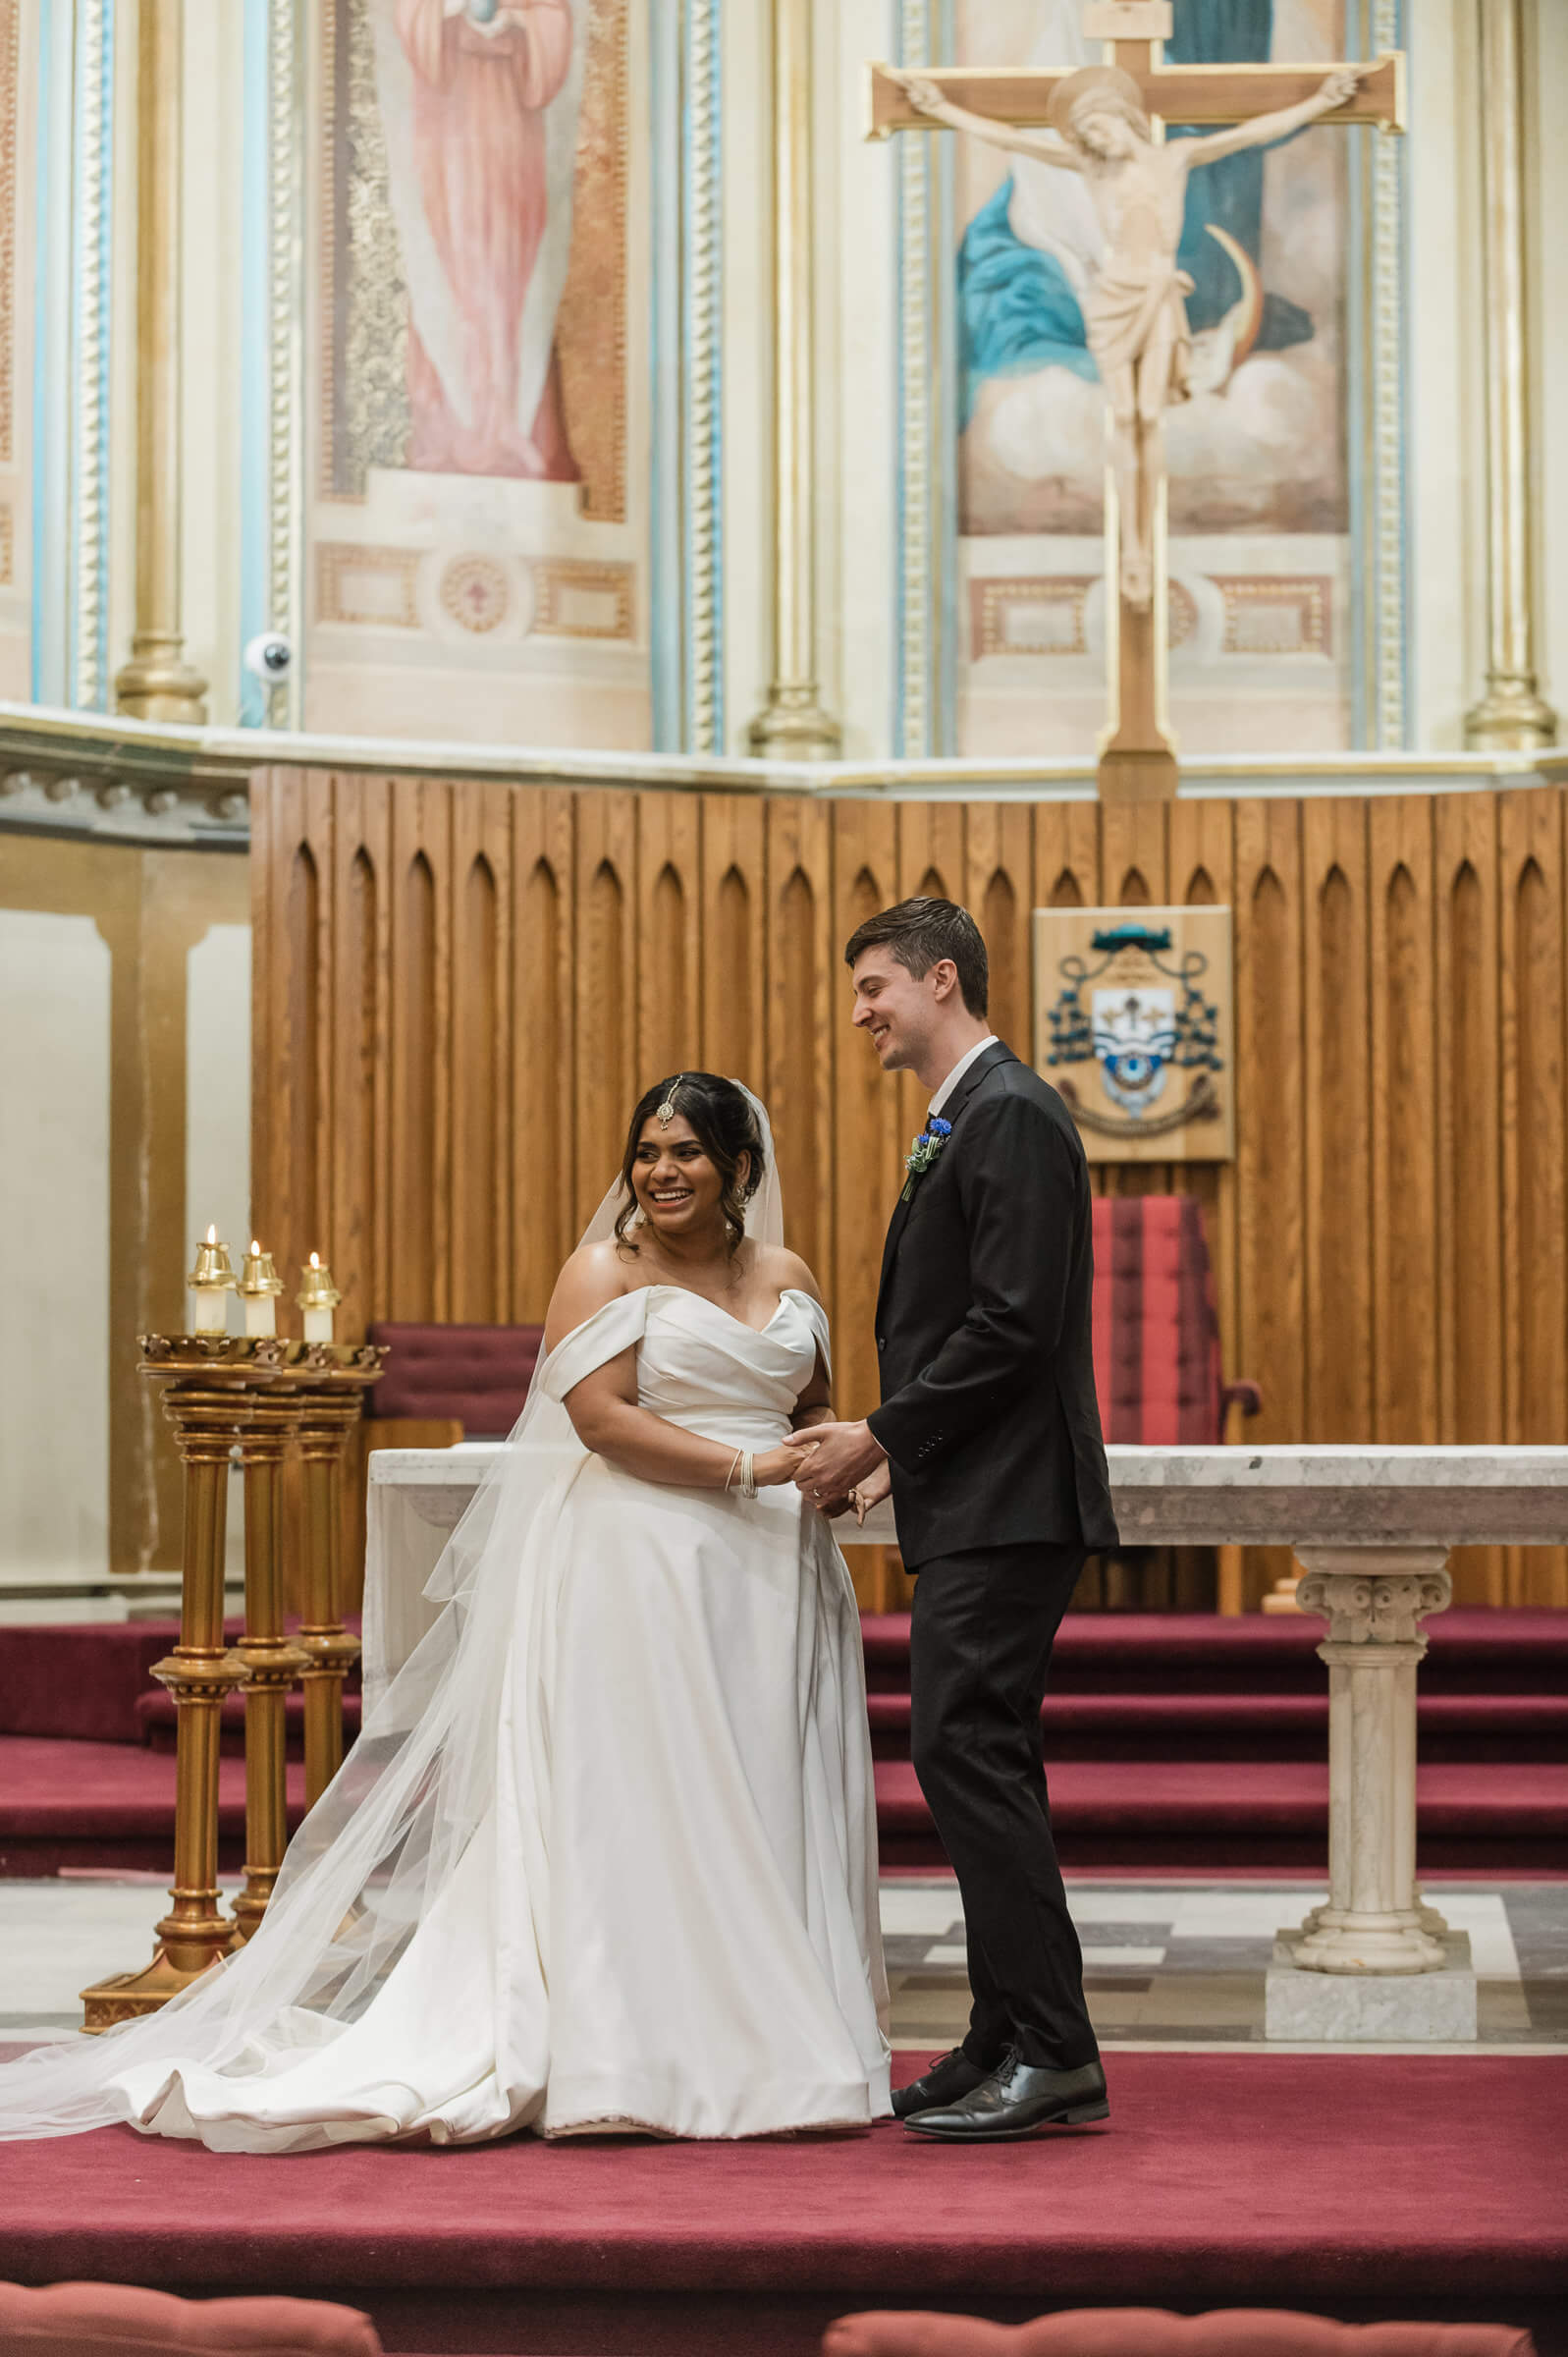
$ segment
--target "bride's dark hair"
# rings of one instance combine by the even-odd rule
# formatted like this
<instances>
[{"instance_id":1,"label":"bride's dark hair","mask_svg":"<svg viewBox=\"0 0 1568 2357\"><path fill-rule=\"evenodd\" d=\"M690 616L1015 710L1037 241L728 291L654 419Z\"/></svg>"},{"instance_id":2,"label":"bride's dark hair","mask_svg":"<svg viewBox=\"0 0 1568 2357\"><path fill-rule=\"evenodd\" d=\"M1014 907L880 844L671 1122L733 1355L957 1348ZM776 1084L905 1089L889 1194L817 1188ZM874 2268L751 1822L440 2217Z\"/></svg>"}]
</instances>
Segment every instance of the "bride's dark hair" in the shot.
<instances>
[{"instance_id":1,"label":"bride's dark hair","mask_svg":"<svg viewBox=\"0 0 1568 2357\"><path fill-rule=\"evenodd\" d=\"M756 1119L746 1094L734 1081L704 1071L689 1071L664 1078L646 1091L632 1112L622 1168L622 1178L628 1200L614 1224L616 1242L635 1252L637 1244L625 1234L637 1211L631 1177L644 1124L667 1103L686 1121L704 1152L720 1172L723 1181L721 1203L730 1250L733 1252L743 1238L745 1208L765 1175L765 1154Z\"/></svg>"}]
</instances>

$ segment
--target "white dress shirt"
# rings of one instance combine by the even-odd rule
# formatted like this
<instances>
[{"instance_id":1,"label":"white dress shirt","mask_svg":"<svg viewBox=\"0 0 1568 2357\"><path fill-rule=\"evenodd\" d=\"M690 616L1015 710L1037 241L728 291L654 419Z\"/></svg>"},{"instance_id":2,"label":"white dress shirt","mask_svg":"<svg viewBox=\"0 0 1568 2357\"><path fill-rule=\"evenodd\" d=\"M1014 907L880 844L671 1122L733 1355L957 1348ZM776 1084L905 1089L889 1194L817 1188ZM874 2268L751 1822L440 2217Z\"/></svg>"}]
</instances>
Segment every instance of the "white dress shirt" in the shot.
<instances>
[{"instance_id":1,"label":"white dress shirt","mask_svg":"<svg viewBox=\"0 0 1568 2357\"><path fill-rule=\"evenodd\" d=\"M989 1034L977 1043L960 1058L935 1092L929 1106L928 1119L940 1115L945 1104L962 1076L976 1059L992 1045L999 1044L998 1035Z\"/></svg>"}]
</instances>

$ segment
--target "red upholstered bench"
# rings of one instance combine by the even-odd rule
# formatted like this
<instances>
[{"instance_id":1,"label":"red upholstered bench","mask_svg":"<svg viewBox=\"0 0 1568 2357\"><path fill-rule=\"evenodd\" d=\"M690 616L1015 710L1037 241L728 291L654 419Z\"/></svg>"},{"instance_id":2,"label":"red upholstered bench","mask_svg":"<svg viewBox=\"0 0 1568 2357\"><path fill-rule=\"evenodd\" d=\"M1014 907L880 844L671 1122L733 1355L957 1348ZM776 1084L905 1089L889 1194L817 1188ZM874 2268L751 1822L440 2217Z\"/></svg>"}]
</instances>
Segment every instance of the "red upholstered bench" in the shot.
<instances>
[{"instance_id":1,"label":"red upholstered bench","mask_svg":"<svg viewBox=\"0 0 1568 2357\"><path fill-rule=\"evenodd\" d=\"M346 2306L280 2295L193 2300L155 2290L110 2283L64 2282L35 2288L0 2282L0 2351L32 2353L32 2357L381 2357L381 2342L370 2316Z\"/></svg>"},{"instance_id":2,"label":"red upholstered bench","mask_svg":"<svg viewBox=\"0 0 1568 2357\"><path fill-rule=\"evenodd\" d=\"M504 1438L521 1413L542 1343L543 1326L376 1322L368 1327L367 1340L390 1349L386 1372L369 1396L366 1413L374 1421L452 1421L461 1426L461 1439Z\"/></svg>"},{"instance_id":3,"label":"red upholstered bench","mask_svg":"<svg viewBox=\"0 0 1568 2357\"><path fill-rule=\"evenodd\" d=\"M838 2319L824 2334L823 2357L1535 2357L1532 2335L1514 2327L1402 2322L1349 2325L1294 2311L1224 2309L1187 2317L1159 2309L1069 2309L1012 2328L969 2317L918 2312L867 2312Z\"/></svg>"}]
</instances>

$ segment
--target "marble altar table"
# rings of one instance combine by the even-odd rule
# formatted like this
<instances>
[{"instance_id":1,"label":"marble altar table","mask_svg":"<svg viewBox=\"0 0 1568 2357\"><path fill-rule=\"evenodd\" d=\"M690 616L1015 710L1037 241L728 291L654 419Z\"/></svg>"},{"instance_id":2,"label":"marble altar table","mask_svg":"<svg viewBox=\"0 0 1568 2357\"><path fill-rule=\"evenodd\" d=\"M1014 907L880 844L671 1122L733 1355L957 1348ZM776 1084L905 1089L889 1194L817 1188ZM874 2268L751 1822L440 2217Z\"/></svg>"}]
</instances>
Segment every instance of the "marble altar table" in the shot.
<instances>
[{"instance_id":1,"label":"marble altar table","mask_svg":"<svg viewBox=\"0 0 1568 2357\"><path fill-rule=\"evenodd\" d=\"M1568 1448L1342 1446L1111 1448L1108 1451L1117 1523L1125 1545L1288 1544L1303 1568L1296 1602L1329 1625L1319 1651L1329 1672L1328 1901L1281 1939L1268 1985L1268 2034L1283 2039L1449 2040L1475 2037L1475 1984L1465 1945L1423 1900L1416 1882L1416 1673L1427 1645L1421 1622L1452 1600L1446 1556L1455 1544L1568 1544ZM370 1457L366 1659L402 1660L431 1617L419 1590L498 1446L478 1443L447 1451L379 1452ZM841 1542L897 1543L891 1508L883 1507L860 1531L839 1526Z\"/></svg>"}]
</instances>

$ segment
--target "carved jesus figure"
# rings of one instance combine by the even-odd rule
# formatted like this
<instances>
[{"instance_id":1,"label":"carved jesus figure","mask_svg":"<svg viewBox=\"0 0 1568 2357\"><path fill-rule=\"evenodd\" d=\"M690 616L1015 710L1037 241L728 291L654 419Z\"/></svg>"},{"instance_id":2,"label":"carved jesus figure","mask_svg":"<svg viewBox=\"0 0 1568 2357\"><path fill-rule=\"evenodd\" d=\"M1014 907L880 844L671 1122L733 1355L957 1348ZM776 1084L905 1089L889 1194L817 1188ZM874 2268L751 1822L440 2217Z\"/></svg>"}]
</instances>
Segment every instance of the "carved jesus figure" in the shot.
<instances>
[{"instance_id":1,"label":"carved jesus figure","mask_svg":"<svg viewBox=\"0 0 1568 2357\"><path fill-rule=\"evenodd\" d=\"M1196 166L1281 138L1345 104L1355 93L1364 70L1352 67L1331 71L1313 97L1293 107L1267 113L1207 136L1157 143L1137 82L1118 67L1104 65L1077 70L1053 87L1049 108L1050 135L1020 131L948 102L938 85L914 73L889 73L922 114L999 147L1082 175L1106 239L1104 260L1081 300L1088 347L1096 361L1108 406L1109 455L1118 494L1121 596L1134 607L1148 607L1153 589L1152 525L1164 466L1163 410L1188 397L1189 327L1184 299L1193 282L1176 266L1189 174Z\"/></svg>"}]
</instances>

